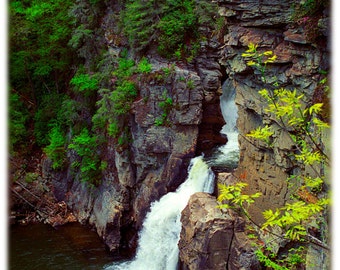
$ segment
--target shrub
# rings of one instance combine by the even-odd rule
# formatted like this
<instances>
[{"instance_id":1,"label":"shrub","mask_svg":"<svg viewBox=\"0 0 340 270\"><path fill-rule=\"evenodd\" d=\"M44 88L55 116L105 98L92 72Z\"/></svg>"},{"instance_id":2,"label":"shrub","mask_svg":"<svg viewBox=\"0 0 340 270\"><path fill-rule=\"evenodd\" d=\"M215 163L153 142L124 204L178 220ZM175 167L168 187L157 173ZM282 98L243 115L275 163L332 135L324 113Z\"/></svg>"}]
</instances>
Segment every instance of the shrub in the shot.
<instances>
[{"instance_id":1,"label":"shrub","mask_svg":"<svg viewBox=\"0 0 340 270\"><path fill-rule=\"evenodd\" d=\"M137 96L138 92L136 87L134 83L130 81L123 81L121 85L118 85L111 95L110 98L113 103L113 113L118 116L126 114L130 109L131 105L133 101Z\"/></svg>"},{"instance_id":2,"label":"shrub","mask_svg":"<svg viewBox=\"0 0 340 270\"><path fill-rule=\"evenodd\" d=\"M138 52L146 50L151 43L156 43L160 54L166 57L170 58L176 55L180 59L193 49L191 45L200 38L198 30L200 26L213 27L215 23L217 11L217 5L210 2L204 1L187 0L181 1L173 1L169 0L163 1L150 1L135 0L127 2L123 15L123 28L124 32L128 38L133 49Z\"/></svg>"},{"instance_id":3,"label":"shrub","mask_svg":"<svg viewBox=\"0 0 340 270\"><path fill-rule=\"evenodd\" d=\"M151 66L148 62L146 58L143 58L136 69L134 60L128 58L127 50L122 50L121 56L116 64L116 69L112 72L116 77L115 84L111 86L113 90L104 88L98 91L100 98L97 102L97 110L92 119L93 125L93 130L103 129L108 132L109 135L117 139L122 135L126 121L124 120L131 107L132 104L138 94L138 90L131 77L137 72L148 72L151 70Z\"/></svg>"},{"instance_id":4,"label":"shrub","mask_svg":"<svg viewBox=\"0 0 340 270\"><path fill-rule=\"evenodd\" d=\"M32 172L28 172L27 174L26 172L25 178L25 182L27 183L31 183L37 180L39 176L37 173Z\"/></svg>"},{"instance_id":5,"label":"shrub","mask_svg":"<svg viewBox=\"0 0 340 270\"><path fill-rule=\"evenodd\" d=\"M64 94L52 93L47 93L42 96L41 100L39 103L38 109L35 114L34 119L34 132L36 143L40 146L46 146L49 142L49 132L57 120L60 109L61 111L62 104L66 97Z\"/></svg>"},{"instance_id":6,"label":"shrub","mask_svg":"<svg viewBox=\"0 0 340 270\"><path fill-rule=\"evenodd\" d=\"M118 136L120 132L120 130L119 126L117 122L112 122L114 123L110 123L108 127L108 134L113 137L114 137L114 138Z\"/></svg>"},{"instance_id":7,"label":"shrub","mask_svg":"<svg viewBox=\"0 0 340 270\"><path fill-rule=\"evenodd\" d=\"M50 143L46 148L45 146L44 150L47 155L52 161L53 162L52 167L54 169L59 169L63 167L65 160L66 157L65 148L66 139L64 134L61 130L60 126L54 126L49 133L49 139Z\"/></svg>"},{"instance_id":8,"label":"shrub","mask_svg":"<svg viewBox=\"0 0 340 270\"><path fill-rule=\"evenodd\" d=\"M138 64L137 71L141 73L150 73L152 69L152 65L149 63L147 58L145 57L144 56Z\"/></svg>"},{"instance_id":9,"label":"shrub","mask_svg":"<svg viewBox=\"0 0 340 270\"><path fill-rule=\"evenodd\" d=\"M168 116L170 112L173 107L173 102L172 98L166 96L166 90L163 94L163 97L164 101L159 102L159 106L162 110L163 111L160 117L157 117L155 120L155 125L158 126L169 125Z\"/></svg>"},{"instance_id":10,"label":"shrub","mask_svg":"<svg viewBox=\"0 0 340 270\"><path fill-rule=\"evenodd\" d=\"M100 180L100 161L98 153L97 155L97 150L98 144L96 136L91 136L87 128L84 128L79 135L74 137L71 144L67 148L72 149L76 152L80 159L72 163L73 168L79 168L81 181L94 185L98 185Z\"/></svg>"},{"instance_id":11,"label":"shrub","mask_svg":"<svg viewBox=\"0 0 340 270\"><path fill-rule=\"evenodd\" d=\"M74 86L74 90L77 92L83 93L86 96L88 96L93 93L93 91L97 90L98 88L98 81L94 76L90 76L89 74L78 73L71 79L70 84Z\"/></svg>"},{"instance_id":12,"label":"shrub","mask_svg":"<svg viewBox=\"0 0 340 270\"><path fill-rule=\"evenodd\" d=\"M134 60L127 58L127 56L118 59L118 67L114 70L113 75L117 76L118 80L123 80L131 76L134 72L134 68L135 64Z\"/></svg>"}]
</instances>

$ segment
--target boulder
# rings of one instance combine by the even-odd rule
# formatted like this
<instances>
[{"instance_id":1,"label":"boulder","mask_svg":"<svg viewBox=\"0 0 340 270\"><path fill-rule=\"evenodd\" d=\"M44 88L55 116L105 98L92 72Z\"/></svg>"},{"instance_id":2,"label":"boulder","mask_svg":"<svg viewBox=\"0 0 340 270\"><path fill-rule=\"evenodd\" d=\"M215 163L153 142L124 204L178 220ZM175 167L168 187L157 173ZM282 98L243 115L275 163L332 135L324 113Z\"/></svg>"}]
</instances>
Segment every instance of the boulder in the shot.
<instances>
[{"instance_id":1,"label":"boulder","mask_svg":"<svg viewBox=\"0 0 340 270\"><path fill-rule=\"evenodd\" d=\"M258 262L255 257L254 253L244 232L245 222L231 211L223 211L217 207L216 198L206 193L200 192L191 196L187 205L182 212L181 218L182 226L179 243L180 257L179 269L184 270L197 270L201 269L210 270L223 270L228 269L232 270L241 269L258 269Z\"/></svg>"}]
</instances>

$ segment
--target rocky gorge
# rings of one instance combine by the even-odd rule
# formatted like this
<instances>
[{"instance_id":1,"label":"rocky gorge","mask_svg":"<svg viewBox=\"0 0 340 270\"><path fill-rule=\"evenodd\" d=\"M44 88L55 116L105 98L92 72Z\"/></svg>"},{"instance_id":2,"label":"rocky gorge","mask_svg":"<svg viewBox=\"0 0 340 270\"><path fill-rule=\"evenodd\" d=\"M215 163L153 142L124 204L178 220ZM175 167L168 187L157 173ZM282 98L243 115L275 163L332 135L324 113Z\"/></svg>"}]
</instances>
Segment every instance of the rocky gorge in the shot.
<instances>
[{"instance_id":1,"label":"rocky gorge","mask_svg":"<svg viewBox=\"0 0 340 270\"><path fill-rule=\"evenodd\" d=\"M258 0L237 1L217 0L218 10L216 16L223 18L223 24L217 32L208 28L199 30L207 37L200 42L199 52L192 62L172 61L160 57L152 47L143 55L149 59L152 69L138 80L138 97L133 101L126 123L132 137L126 147L118 147L113 138L107 136L103 152L107 163L98 186L90 187L81 181L80 176L72 171L71 164L76 158L74 152L67 151L68 166L61 170L54 170L50 159L43 155L39 161L39 176L46 185L42 189L49 194L53 193L55 202L65 204L72 215L69 221L75 220L94 229L103 240L112 253L133 255L137 246L138 234L151 203L177 188L187 177L187 169L192 158L211 151L215 147L228 143L228 138L220 132L225 122L221 112L220 101L222 86L235 91L238 116L237 124L240 154L238 166L233 172L215 172L217 183L213 194L197 193L191 197L181 216L182 228L179 243L179 269L262 269L247 236L247 221L233 210L217 208L216 198L218 194L217 185L235 183L239 179L249 184L246 191L250 193L259 192L263 194L249 210L254 221L259 224L263 222L262 211L282 207L290 198L290 190L286 180L292 173L301 170L292 165L288 156L294 146L284 131L275 125L264 109L264 101L257 91L275 82L281 87L296 88L305 95L307 103L323 102L327 106L328 95L320 87L320 81L325 77L321 71L330 70L329 9L323 9L310 21L303 19L293 20L295 0L276 1ZM250 43L257 44L259 50L271 50L277 57L276 61L267 67L267 80L265 86L261 78L262 74L252 70L241 56ZM118 2L112 0L99 26L104 30L105 44L110 55L119 54L127 41L117 34L113 11ZM258 127L264 121L275 129L273 148L250 141L246 134ZM317 256L312 255L319 247L311 245L306 256L313 257L305 269L328 269L329 254L322 249ZM158 118L164 116L165 125L155 125ZM324 134L323 143L327 144L329 134ZM161 107L167 100L171 100L171 105ZM324 115L324 119L329 119L329 115Z\"/></svg>"}]
</instances>

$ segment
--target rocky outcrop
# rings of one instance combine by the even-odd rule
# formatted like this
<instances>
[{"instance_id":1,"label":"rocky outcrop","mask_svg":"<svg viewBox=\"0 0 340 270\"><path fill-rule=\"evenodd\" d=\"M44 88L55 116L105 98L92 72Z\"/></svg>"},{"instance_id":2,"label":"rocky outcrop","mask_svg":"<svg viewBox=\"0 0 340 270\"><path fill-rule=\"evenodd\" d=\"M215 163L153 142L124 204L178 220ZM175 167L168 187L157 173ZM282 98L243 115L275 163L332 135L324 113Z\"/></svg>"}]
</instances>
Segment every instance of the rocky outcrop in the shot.
<instances>
[{"instance_id":1,"label":"rocky outcrop","mask_svg":"<svg viewBox=\"0 0 340 270\"><path fill-rule=\"evenodd\" d=\"M215 270L221 270L228 269L232 270L243 269L260 269L259 264L254 254L244 231L245 226L245 222L231 211L223 211L217 207L216 198L206 193L195 193L190 199L181 216L182 228L179 244L180 256L180 264L179 269L184 270L208 269Z\"/></svg>"},{"instance_id":2,"label":"rocky outcrop","mask_svg":"<svg viewBox=\"0 0 340 270\"><path fill-rule=\"evenodd\" d=\"M221 130L225 122L222 115L220 107L220 100L219 96L222 95L221 81L223 76L221 71L221 67L218 63L219 56L217 52L217 47L219 43L212 41L209 45L214 48L214 51L208 51L210 54L201 56L197 59L198 73L201 78L203 78L203 87L204 99L202 104L203 108L203 115L201 124L199 126L199 133L196 153L199 155L204 151L211 150L216 145L222 145L227 142L227 138L220 133ZM209 58L209 61L205 60Z\"/></svg>"},{"instance_id":3,"label":"rocky outcrop","mask_svg":"<svg viewBox=\"0 0 340 270\"><path fill-rule=\"evenodd\" d=\"M238 121L240 152L240 160L237 174L242 176L242 180L249 183L249 193L261 191L263 195L258 201L251 211L256 222L262 222L261 212L265 209L281 207L290 196L287 186L286 179L294 169L287 154L293 149L293 145L286 133L275 126L264 110L263 105L265 101L259 96L258 91L264 88L272 89L275 81L277 88L284 87L297 90L305 94L305 103L310 102L315 94L319 81L323 78L319 71L329 69L329 47L326 37L321 35L329 35L318 26L327 21L327 11L317 16L320 23L314 23L308 16L303 20L298 20L294 23L291 19L294 15L291 6L293 1L237 1L219 0L220 15L225 17L226 24L220 62L224 66L227 77L226 83L236 91L236 101L238 108ZM247 66L241 55L246 50L249 43L257 44L259 51L271 50L277 55L277 59L273 65L266 65L266 83L261 78L261 74ZM275 129L275 138L273 144L273 150L269 149L264 145L251 142L245 135L259 126L264 121ZM315 35L311 35L310 29L313 25Z\"/></svg>"},{"instance_id":4,"label":"rocky outcrop","mask_svg":"<svg viewBox=\"0 0 340 270\"><path fill-rule=\"evenodd\" d=\"M313 18L304 18L293 23L291 19L293 15L291 7L293 1L261 1L255 0L239 1L219 0L219 14L225 18L226 24L222 31L223 39L219 62L225 69L226 79L224 83L226 87L236 91L236 102L238 109L238 121L240 153L239 165L234 174L243 182L248 182L247 194L259 192L263 194L249 210L254 221L259 224L263 221L262 212L267 209L274 209L282 206L289 199L290 195L286 180L291 173L300 169L292 166L288 155L294 149L291 141L285 132L277 127L268 116L264 109L264 101L257 92L264 88L273 89L275 82L277 88L284 87L291 89L296 89L305 95L305 102L325 102L327 108L327 99L321 97L316 101L319 91L318 83L324 76L318 71L322 70L329 71L329 46L327 29L328 15L327 9ZM181 269L202 269L202 264L208 269L260 269L254 260L252 249L247 243L247 238L244 232L237 223L238 219L218 210L213 198L205 194L194 194L182 214L182 230L179 244L180 250ZM277 57L275 64L266 66L266 83L261 79L261 73L248 67L241 54L246 51L250 42L258 45L258 51L272 50ZM264 122L272 126L275 131L273 145L273 149L269 149L265 144L255 143L247 138L246 134L260 126ZM327 269L327 251L310 245L307 256L307 269L315 269L313 265ZM220 174L217 181L224 184L230 184L236 181L232 176ZM314 262L310 259L318 252ZM224 246L219 246L220 242L224 242ZM221 240L216 243L215 238ZM326 143L329 138L325 136Z\"/></svg>"}]
</instances>

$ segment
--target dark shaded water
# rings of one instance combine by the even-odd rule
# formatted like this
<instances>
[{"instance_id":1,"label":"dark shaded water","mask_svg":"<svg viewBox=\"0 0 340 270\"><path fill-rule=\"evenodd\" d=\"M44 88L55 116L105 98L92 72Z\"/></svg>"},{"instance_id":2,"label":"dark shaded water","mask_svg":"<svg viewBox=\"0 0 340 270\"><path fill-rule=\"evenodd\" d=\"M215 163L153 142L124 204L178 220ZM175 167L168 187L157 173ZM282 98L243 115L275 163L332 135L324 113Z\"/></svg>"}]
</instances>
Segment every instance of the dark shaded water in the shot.
<instances>
[{"instance_id":1,"label":"dark shaded water","mask_svg":"<svg viewBox=\"0 0 340 270\"><path fill-rule=\"evenodd\" d=\"M96 233L76 223L72 223L55 229L47 225L41 224L37 224L26 226L15 225L10 228L9 233L9 252L8 269L15 270L32 270L36 269L43 270L73 270L102 269L104 265L115 260L105 248L105 246Z\"/></svg>"}]
</instances>

